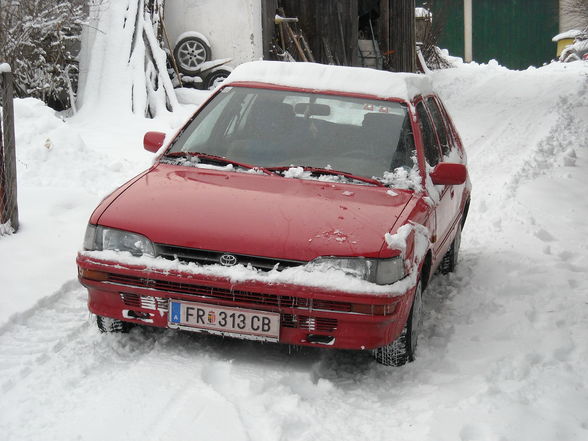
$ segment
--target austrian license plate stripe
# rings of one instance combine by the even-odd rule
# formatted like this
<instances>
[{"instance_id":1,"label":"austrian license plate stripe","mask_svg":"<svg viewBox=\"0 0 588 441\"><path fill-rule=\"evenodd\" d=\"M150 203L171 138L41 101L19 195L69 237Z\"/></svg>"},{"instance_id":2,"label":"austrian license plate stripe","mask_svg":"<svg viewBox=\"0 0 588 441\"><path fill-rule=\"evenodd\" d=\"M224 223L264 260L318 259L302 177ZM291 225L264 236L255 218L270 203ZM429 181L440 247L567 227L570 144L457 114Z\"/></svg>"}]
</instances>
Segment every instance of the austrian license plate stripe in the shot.
<instances>
[{"instance_id":1,"label":"austrian license plate stripe","mask_svg":"<svg viewBox=\"0 0 588 441\"><path fill-rule=\"evenodd\" d=\"M168 322L170 327L188 327L197 330L209 330L224 333L261 337L278 340L280 327L280 313L274 313L236 308L214 306L205 304L170 300Z\"/></svg>"}]
</instances>

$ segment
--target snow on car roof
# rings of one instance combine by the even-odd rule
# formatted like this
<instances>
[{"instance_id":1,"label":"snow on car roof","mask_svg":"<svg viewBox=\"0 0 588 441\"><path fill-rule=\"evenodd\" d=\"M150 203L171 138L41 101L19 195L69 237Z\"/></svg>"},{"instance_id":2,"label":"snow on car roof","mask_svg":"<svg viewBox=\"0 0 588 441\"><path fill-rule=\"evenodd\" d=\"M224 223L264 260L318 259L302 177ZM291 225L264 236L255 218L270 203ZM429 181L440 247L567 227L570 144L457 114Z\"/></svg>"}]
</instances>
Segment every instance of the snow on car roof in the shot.
<instances>
[{"instance_id":1,"label":"snow on car roof","mask_svg":"<svg viewBox=\"0 0 588 441\"><path fill-rule=\"evenodd\" d=\"M300 62L258 61L241 64L233 71L224 84L240 82L255 82L322 91L336 91L371 95L383 98L399 98L409 101L415 96L428 94L432 92L431 80L425 75L406 73L396 73L366 68L339 66Z\"/></svg>"}]
</instances>

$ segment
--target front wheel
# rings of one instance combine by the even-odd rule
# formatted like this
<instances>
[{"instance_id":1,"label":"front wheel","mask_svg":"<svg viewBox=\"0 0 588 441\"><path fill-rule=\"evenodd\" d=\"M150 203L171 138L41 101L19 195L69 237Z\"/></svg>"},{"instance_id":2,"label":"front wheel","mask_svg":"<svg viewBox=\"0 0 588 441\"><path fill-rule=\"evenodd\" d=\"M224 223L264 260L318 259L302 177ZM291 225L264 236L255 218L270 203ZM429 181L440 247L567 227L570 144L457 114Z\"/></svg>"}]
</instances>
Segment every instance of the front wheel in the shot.
<instances>
[{"instance_id":1,"label":"front wheel","mask_svg":"<svg viewBox=\"0 0 588 441\"><path fill-rule=\"evenodd\" d=\"M412 307L407 321L399 337L388 345L374 350L374 356L377 362L386 366L401 366L409 362L414 361L420 331L422 322L422 285L420 279L416 287Z\"/></svg>"},{"instance_id":2,"label":"front wheel","mask_svg":"<svg viewBox=\"0 0 588 441\"><path fill-rule=\"evenodd\" d=\"M98 329L103 333L128 333L133 324L120 320L107 317L103 317L98 315L96 317L96 321Z\"/></svg>"}]
</instances>

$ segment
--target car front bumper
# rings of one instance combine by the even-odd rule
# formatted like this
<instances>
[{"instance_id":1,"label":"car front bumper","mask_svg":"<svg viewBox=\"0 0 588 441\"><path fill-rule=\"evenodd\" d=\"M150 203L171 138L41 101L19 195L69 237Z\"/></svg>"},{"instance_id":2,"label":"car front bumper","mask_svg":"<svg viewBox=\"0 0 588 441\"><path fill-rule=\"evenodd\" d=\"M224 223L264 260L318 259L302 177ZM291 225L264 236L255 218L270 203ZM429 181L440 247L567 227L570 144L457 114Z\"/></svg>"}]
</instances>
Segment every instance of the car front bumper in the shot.
<instances>
[{"instance_id":1,"label":"car front bumper","mask_svg":"<svg viewBox=\"0 0 588 441\"><path fill-rule=\"evenodd\" d=\"M280 313L280 329L278 342L285 344L328 347L344 349L372 349L386 345L399 336L405 324L414 292L414 288L400 295L367 294L328 290L319 288L288 284L266 283L255 281L233 283L224 278L207 276L177 271L162 271L97 259L79 254L77 259L79 280L88 290L88 308L94 314L138 324L168 328L168 312L170 300L179 300L247 310ZM245 335L225 334L236 338L249 338ZM199 332L208 332L204 330L190 329Z\"/></svg>"}]
</instances>

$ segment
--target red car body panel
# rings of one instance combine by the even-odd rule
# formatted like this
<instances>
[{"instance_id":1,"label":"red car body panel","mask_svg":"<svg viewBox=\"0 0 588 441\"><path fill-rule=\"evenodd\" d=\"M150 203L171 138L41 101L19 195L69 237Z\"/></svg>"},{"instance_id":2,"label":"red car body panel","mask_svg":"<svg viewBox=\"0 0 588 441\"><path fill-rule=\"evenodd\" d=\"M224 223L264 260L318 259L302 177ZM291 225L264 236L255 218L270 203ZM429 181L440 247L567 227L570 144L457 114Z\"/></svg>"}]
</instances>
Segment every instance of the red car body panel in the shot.
<instances>
[{"instance_id":1,"label":"red car body panel","mask_svg":"<svg viewBox=\"0 0 588 441\"><path fill-rule=\"evenodd\" d=\"M415 256L414 241L410 240L405 251L408 266L416 265L425 285L448 249L467 212L471 186L468 179L464 184L439 187L441 200L433 204L427 191L423 141L415 114L411 120L424 192L394 189L395 195L390 195L386 187L332 183L285 178L281 176L240 173L220 170L210 170L159 163L119 188L102 202L91 217L90 224L120 229L144 235L153 242L197 249L301 261L309 261L320 256L356 256L383 258L399 255L399 251L389 249L384 239L386 233L395 234L400 227L410 222L422 225L431 233L431 245L424 256ZM399 336L407 320L415 290L414 284L401 293L375 294L334 290L291 284L270 284L259 281L233 282L225 278L200 275L179 271L163 271L106 260L80 253L77 259L80 281L89 290L88 305L92 313L143 325L168 327L168 299L192 301L214 305L280 313L281 319L279 342L298 345L314 345L350 349L374 349L390 343ZM465 164L465 154L461 142L446 111L442 110ZM290 87L248 82L230 85L290 90ZM356 97L366 95L329 91L323 93ZM409 105L410 110L422 98L418 97Z\"/></svg>"},{"instance_id":2,"label":"red car body panel","mask_svg":"<svg viewBox=\"0 0 588 441\"><path fill-rule=\"evenodd\" d=\"M412 192L399 190L394 198L388 195L386 187L328 183L255 174L235 173L160 164L124 190L124 197L110 201L108 207L97 220L101 225L144 234L153 242L207 250L220 250L231 253L306 261L325 255L378 257L382 239L396 221L412 196Z\"/></svg>"},{"instance_id":3,"label":"red car body panel","mask_svg":"<svg viewBox=\"0 0 588 441\"><path fill-rule=\"evenodd\" d=\"M384 296L335 291L284 284L268 284L254 281L237 283L232 283L224 279L177 272L162 272L79 256L77 262L80 269L80 279L89 292L88 305L91 312L98 315L115 318L144 325L168 327L167 300L171 298L181 300L264 311L279 312L282 316L279 342L296 345L318 345L308 336L321 336L332 337L334 342L330 346L347 349L372 349L387 344L400 333L406 320L412 299L412 291L402 296ZM355 313L349 310L351 305L363 305L367 307L374 305L389 305L387 315L376 315L368 313ZM95 281L85 277L88 270L108 273L112 276L106 281ZM141 318L129 318L128 311L149 315ZM157 288L165 285L165 290ZM265 305L258 299L264 299Z\"/></svg>"}]
</instances>

